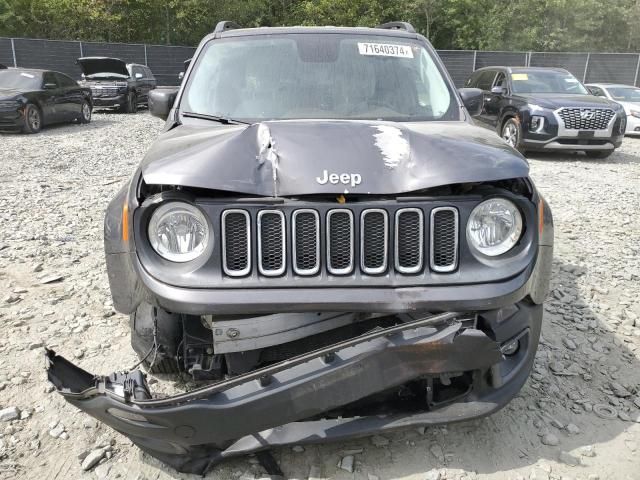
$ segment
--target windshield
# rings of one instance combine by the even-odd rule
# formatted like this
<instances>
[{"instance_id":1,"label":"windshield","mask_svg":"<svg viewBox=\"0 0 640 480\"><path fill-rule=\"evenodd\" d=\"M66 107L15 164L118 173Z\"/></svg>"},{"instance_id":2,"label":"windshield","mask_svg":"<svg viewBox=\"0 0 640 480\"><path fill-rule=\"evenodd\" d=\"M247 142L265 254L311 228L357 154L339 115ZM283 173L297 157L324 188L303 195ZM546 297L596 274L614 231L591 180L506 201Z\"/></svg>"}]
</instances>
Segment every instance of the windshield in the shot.
<instances>
[{"instance_id":1,"label":"windshield","mask_svg":"<svg viewBox=\"0 0 640 480\"><path fill-rule=\"evenodd\" d=\"M528 72L515 72L511 74L513 92L522 94L533 93L549 93L578 94L589 95L587 89L572 75L567 72L549 71L530 71Z\"/></svg>"},{"instance_id":2,"label":"windshield","mask_svg":"<svg viewBox=\"0 0 640 480\"><path fill-rule=\"evenodd\" d=\"M35 90L41 89L41 78L39 74L35 73L27 72L16 70L0 70L0 88Z\"/></svg>"},{"instance_id":3,"label":"windshield","mask_svg":"<svg viewBox=\"0 0 640 480\"><path fill-rule=\"evenodd\" d=\"M628 87L606 87L609 93L613 99L618 101L635 102L640 102L640 88Z\"/></svg>"},{"instance_id":4,"label":"windshield","mask_svg":"<svg viewBox=\"0 0 640 480\"><path fill-rule=\"evenodd\" d=\"M339 34L290 34L221 39L211 41L199 56L184 92L180 107L182 113L186 112L249 121L292 119L377 119L399 121L415 121L449 119L459 119L459 113L453 96L430 54L421 44L404 38Z\"/></svg>"}]
</instances>

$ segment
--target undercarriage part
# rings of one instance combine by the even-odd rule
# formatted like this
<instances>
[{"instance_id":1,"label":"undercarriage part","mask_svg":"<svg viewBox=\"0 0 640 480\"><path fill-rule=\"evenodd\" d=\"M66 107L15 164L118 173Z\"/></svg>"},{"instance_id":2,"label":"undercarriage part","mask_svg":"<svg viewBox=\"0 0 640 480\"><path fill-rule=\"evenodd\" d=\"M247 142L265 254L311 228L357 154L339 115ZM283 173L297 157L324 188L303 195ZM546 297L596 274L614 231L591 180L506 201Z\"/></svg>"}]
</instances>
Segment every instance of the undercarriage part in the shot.
<instances>
[{"instance_id":1,"label":"undercarriage part","mask_svg":"<svg viewBox=\"0 0 640 480\"><path fill-rule=\"evenodd\" d=\"M182 315L183 336L181 342L182 347L181 356L182 364L185 371L192 375L193 379L197 381L204 380L214 380L221 379L223 375L223 357L214 353L213 338L211 330L204 325L201 317Z\"/></svg>"}]
</instances>

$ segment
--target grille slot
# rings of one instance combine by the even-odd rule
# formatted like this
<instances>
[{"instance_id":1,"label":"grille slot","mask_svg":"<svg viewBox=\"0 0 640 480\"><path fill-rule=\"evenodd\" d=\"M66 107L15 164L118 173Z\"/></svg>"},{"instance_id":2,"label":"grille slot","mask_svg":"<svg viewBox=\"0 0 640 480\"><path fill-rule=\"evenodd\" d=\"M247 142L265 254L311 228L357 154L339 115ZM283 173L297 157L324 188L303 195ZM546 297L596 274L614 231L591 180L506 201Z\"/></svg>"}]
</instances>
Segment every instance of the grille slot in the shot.
<instances>
[{"instance_id":1,"label":"grille slot","mask_svg":"<svg viewBox=\"0 0 640 480\"><path fill-rule=\"evenodd\" d=\"M603 130L607 129L609 124L615 113L612 109L592 108L564 108L558 111L558 115L563 121L566 129L581 130Z\"/></svg>"},{"instance_id":2,"label":"grille slot","mask_svg":"<svg viewBox=\"0 0 640 480\"><path fill-rule=\"evenodd\" d=\"M336 275L344 275L352 272L354 265L354 223L353 214L350 210L344 209L334 209L327 212L327 268L330 273Z\"/></svg>"},{"instance_id":3,"label":"grille slot","mask_svg":"<svg viewBox=\"0 0 640 480\"><path fill-rule=\"evenodd\" d=\"M423 213L420 209L414 208L409 208L396 211L395 224L395 266L397 271L404 274L413 274L421 271L423 267L424 249L424 220Z\"/></svg>"},{"instance_id":4,"label":"grille slot","mask_svg":"<svg viewBox=\"0 0 640 480\"><path fill-rule=\"evenodd\" d=\"M257 222L258 228L258 267L261 274L267 276L277 276L283 274L286 268L285 257L285 220L284 215L281 211L275 210L261 210L258 214Z\"/></svg>"},{"instance_id":5,"label":"grille slot","mask_svg":"<svg viewBox=\"0 0 640 480\"><path fill-rule=\"evenodd\" d=\"M314 275L318 273L320 268L320 228L319 215L317 211L309 209L301 209L293 212L292 219L293 264L294 272L299 275Z\"/></svg>"},{"instance_id":6,"label":"grille slot","mask_svg":"<svg viewBox=\"0 0 640 480\"><path fill-rule=\"evenodd\" d=\"M386 211L381 209L369 209L362 212L360 233L361 243L361 268L364 273L371 274L380 274L386 271L387 267L388 249L388 215Z\"/></svg>"},{"instance_id":7,"label":"grille slot","mask_svg":"<svg viewBox=\"0 0 640 480\"><path fill-rule=\"evenodd\" d=\"M458 235L458 210L452 207L440 207L432 210L431 215L431 230L430 241L431 248L430 265L432 270L442 273L454 271L457 267Z\"/></svg>"},{"instance_id":8,"label":"grille slot","mask_svg":"<svg viewBox=\"0 0 640 480\"><path fill-rule=\"evenodd\" d=\"M223 271L229 276L235 277L244 276L250 272L251 268L250 229L250 218L248 212L241 210L230 209L223 212L221 221L222 229Z\"/></svg>"}]
</instances>

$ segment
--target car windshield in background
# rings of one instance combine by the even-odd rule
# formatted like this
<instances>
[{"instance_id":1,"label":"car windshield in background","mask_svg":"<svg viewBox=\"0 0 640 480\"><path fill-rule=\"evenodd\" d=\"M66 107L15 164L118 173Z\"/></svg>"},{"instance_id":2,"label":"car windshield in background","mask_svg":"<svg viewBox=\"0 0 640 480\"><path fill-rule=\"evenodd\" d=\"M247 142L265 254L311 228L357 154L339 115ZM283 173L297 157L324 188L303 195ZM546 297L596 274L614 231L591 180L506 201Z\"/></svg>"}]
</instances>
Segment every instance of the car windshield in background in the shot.
<instances>
[{"instance_id":1,"label":"car windshield in background","mask_svg":"<svg viewBox=\"0 0 640 480\"><path fill-rule=\"evenodd\" d=\"M640 88L626 87L606 87L609 93L613 99L618 101L635 102L640 102Z\"/></svg>"},{"instance_id":2,"label":"car windshield in background","mask_svg":"<svg viewBox=\"0 0 640 480\"><path fill-rule=\"evenodd\" d=\"M588 95L589 93L585 87L572 75L567 73L554 71L530 71L526 72L513 72L511 75L512 84L514 93L523 94L533 93L576 94Z\"/></svg>"},{"instance_id":3,"label":"car windshield in background","mask_svg":"<svg viewBox=\"0 0 640 480\"><path fill-rule=\"evenodd\" d=\"M41 78L39 74L35 73L6 69L8 70L0 70L0 88L13 89L21 89L38 90L41 86Z\"/></svg>"},{"instance_id":4,"label":"car windshield in background","mask_svg":"<svg viewBox=\"0 0 640 480\"><path fill-rule=\"evenodd\" d=\"M399 37L337 34L292 34L263 36L237 37L211 41L200 55L189 79L180 106L180 112L251 121L294 119L377 119L397 121L415 121L459 119L459 114L454 97L437 66L427 50L419 43Z\"/></svg>"}]
</instances>

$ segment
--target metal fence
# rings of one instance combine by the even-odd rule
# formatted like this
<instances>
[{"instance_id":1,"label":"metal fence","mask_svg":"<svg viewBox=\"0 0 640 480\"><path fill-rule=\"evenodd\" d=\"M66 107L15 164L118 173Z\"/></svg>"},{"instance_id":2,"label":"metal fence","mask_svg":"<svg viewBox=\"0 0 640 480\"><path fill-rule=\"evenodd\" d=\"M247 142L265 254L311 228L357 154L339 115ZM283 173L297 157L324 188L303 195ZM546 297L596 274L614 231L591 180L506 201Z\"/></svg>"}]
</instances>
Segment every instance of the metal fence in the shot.
<instances>
[{"instance_id":1,"label":"metal fence","mask_svg":"<svg viewBox=\"0 0 640 480\"><path fill-rule=\"evenodd\" d=\"M179 46L66 41L0 37L0 63L10 66L50 69L63 72L75 78L80 78L80 71L74 61L81 56L107 56L119 58L129 63L138 63L148 65L157 77L159 85L177 85L178 75L183 70L183 61L193 56L196 48ZM559 67L567 69L583 82L611 82L638 85L639 81L640 53L586 53L540 52L473 51L465 50L439 50L438 52L458 88L462 86L473 71L484 66L534 66Z\"/></svg>"}]
</instances>

